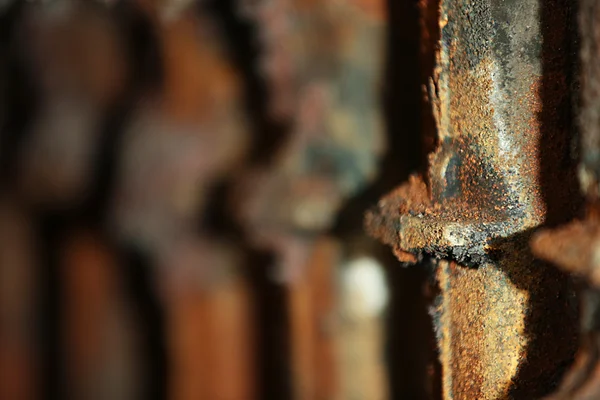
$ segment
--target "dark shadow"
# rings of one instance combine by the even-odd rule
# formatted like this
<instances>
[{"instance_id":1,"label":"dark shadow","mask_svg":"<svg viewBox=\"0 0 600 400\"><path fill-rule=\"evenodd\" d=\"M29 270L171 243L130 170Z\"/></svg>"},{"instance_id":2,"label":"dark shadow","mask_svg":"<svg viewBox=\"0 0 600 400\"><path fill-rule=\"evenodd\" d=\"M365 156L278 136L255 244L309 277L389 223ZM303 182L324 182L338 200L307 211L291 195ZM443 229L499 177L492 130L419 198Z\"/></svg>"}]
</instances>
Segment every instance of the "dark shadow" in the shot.
<instances>
[{"instance_id":1,"label":"dark shadow","mask_svg":"<svg viewBox=\"0 0 600 400\"><path fill-rule=\"evenodd\" d=\"M254 252L248 252L247 264L245 266L252 287L253 319L256 329L254 337L256 337L255 348L257 355L257 364L255 369L257 376L257 398L267 400L292 399L293 395L291 363L291 349L290 338L291 333L289 324L287 288L282 284L274 282L272 278L272 269L275 265L273 254Z\"/></svg>"},{"instance_id":2,"label":"dark shadow","mask_svg":"<svg viewBox=\"0 0 600 400\"><path fill-rule=\"evenodd\" d=\"M61 346L61 282L59 276L59 255L57 248L62 240L62 229L65 223L59 216L38 214L32 218L36 237L35 249L36 273L36 311L38 318L35 333L35 342L39 350L37 354L39 365L39 384L43 399L64 399L65 384L64 377L64 363ZM22 147L38 105L38 95L32 82L31 73L26 66L22 50L16 37L23 15L25 2L14 2L0 14L0 59L2 63L2 96L1 103L3 118L0 128L0 193L10 193L16 187L16 167Z\"/></svg>"},{"instance_id":3,"label":"dark shadow","mask_svg":"<svg viewBox=\"0 0 600 400\"><path fill-rule=\"evenodd\" d=\"M576 112L579 87L578 71L579 47L577 15L578 7L578 0L540 0L540 11L542 38L542 79L540 91L542 109L538 117L541 129L539 161L540 165L540 183L543 197L547 210L545 226L554 226L568 222L573 218L581 214L584 202L577 176L577 155L573 155L573 147L579 147L579 142Z\"/></svg>"},{"instance_id":4,"label":"dark shadow","mask_svg":"<svg viewBox=\"0 0 600 400\"><path fill-rule=\"evenodd\" d=\"M154 279L154 266L149 258L140 252L132 249L122 249L120 253L123 261L122 271L124 283L134 315L138 319L137 324L139 331L141 355L140 366L142 370L140 399L158 400L167 399L169 380L169 369L167 353L165 311L159 300Z\"/></svg>"},{"instance_id":5,"label":"dark shadow","mask_svg":"<svg viewBox=\"0 0 600 400\"><path fill-rule=\"evenodd\" d=\"M24 141L38 106L38 94L32 82L31 75L23 56L23 50L16 38L19 25L23 16L24 2L14 2L11 6L0 15L0 57L4 74L0 79L6 79L2 86L4 91L2 100L5 103L0 105L3 109L4 119L0 128L0 191L12 190L16 182L16 164Z\"/></svg>"},{"instance_id":6,"label":"dark shadow","mask_svg":"<svg viewBox=\"0 0 600 400\"><path fill-rule=\"evenodd\" d=\"M390 296L386 316L386 343L385 347L386 361L388 365L388 382L392 399L411 399L420 400L440 398L441 390L438 384L439 380L431 376L431 372L435 373L438 365L435 352L436 345L433 333L432 322L428 314L428 308L432 299L427 293L426 286L433 284L429 281L430 271L422 266L412 267L405 267L400 264L386 246L379 259L386 265L387 280L390 291Z\"/></svg>"},{"instance_id":7,"label":"dark shadow","mask_svg":"<svg viewBox=\"0 0 600 400\"><path fill-rule=\"evenodd\" d=\"M265 53L260 43L259 28L252 20L244 18L240 13L242 0L209 0L199 7L213 15L225 39L229 54L240 74L244 92L244 101L252 137L252 141L249 159L250 165L267 166L272 160L289 135L289 126L282 122L275 121L269 114L270 96L265 76L260 72L260 62Z\"/></svg>"},{"instance_id":8,"label":"dark shadow","mask_svg":"<svg viewBox=\"0 0 600 400\"><path fill-rule=\"evenodd\" d=\"M38 295L39 328L37 332L37 342L39 346L40 368L40 387L43 399L64 399L66 394L65 367L65 361L61 333L64 322L62 309L62 288L60 276L60 249L64 242L65 222L59 215L40 215L35 218L37 234L37 260L38 269L37 273Z\"/></svg>"}]
</instances>

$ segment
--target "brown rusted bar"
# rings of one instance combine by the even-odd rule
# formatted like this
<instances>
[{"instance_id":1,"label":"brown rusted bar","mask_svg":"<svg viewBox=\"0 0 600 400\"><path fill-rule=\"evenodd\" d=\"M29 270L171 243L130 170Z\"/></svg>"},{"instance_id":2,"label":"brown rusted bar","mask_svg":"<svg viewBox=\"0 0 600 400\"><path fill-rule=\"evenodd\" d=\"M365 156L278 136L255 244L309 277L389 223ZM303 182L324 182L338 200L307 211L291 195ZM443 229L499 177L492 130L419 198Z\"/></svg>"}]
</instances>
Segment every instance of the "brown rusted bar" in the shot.
<instances>
[{"instance_id":1,"label":"brown rusted bar","mask_svg":"<svg viewBox=\"0 0 600 400\"><path fill-rule=\"evenodd\" d=\"M563 158L573 126L560 120L560 111L569 95L568 64L561 61L568 57L570 4L558 1L459 1L441 0L437 17L440 31L436 65L428 88L437 128L437 148L429 157L428 186L417 176L380 202L379 211L368 214L367 223L372 233L392 246L401 261L414 262L430 256L440 260L436 274L441 293L435 305L434 318L443 372L443 396L447 399L476 399L535 398L548 393L562 365L573 357L572 339L576 333L576 308L571 305L569 283L561 274L535 261L528 251L529 232L549 219L563 203L547 193L547 185L573 180L568 158L563 169L548 167L548 158ZM547 34L545 15L554 15L554 35ZM554 99L548 95L548 83L555 87ZM550 50L556 62L549 64L546 58Z\"/></svg>"},{"instance_id":2,"label":"brown rusted bar","mask_svg":"<svg viewBox=\"0 0 600 400\"><path fill-rule=\"evenodd\" d=\"M26 212L13 201L3 198L0 202L0 398L31 400L39 398L42 394L40 390L40 358L37 352L36 333L35 325L39 317L36 308L38 297L34 250L36 245L32 227Z\"/></svg>"},{"instance_id":3,"label":"brown rusted bar","mask_svg":"<svg viewBox=\"0 0 600 400\"><path fill-rule=\"evenodd\" d=\"M340 250L339 243L330 238L324 237L317 242L305 268L305 273L289 284L288 290L289 296L293 371L296 378L294 398L299 399L314 399L321 398L334 399L339 398L339 373L336 367L337 320L338 306L336 300L336 271L340 258Z\"/></svg>"},{"instance_id":4,"label":"brown rusted bar","mask_svg":"<svg viewBox=\"0 0 600 400\"><path fill-rule=\"evenodd\" d=\"M65 352L67 383L66 393L70 399L126 399L139 397L141 393L141 373L142 369L137 320L125 292L124 284L119 273L121 268L115 253L95 235L91 232L76 232L71 236L62 252L62 260L61 279L64 283L64 289L62 308L65 323L62 329L63 348Z\"/></svg>"},{"instance_id":5,"label":"brown rusted bar","mask_svg":"<svg viewBox=\"0 0 600 400\"><path fill-rule=\"evenodd\" d=\"M207 240L203 243L196 243L192 253L188 252L162 267L158 272L159 287L166 312L167 346L170 369L168 398L173 400L216 399L232 400L256 398L253 340L253 316L248 284L238 270L240 261L235 249L224 245Z\"/></svg>"},{"instance_id":6,"label":"brown rusted bar","mask_svg":"<svg viewBox=\"0 0 600 400\"><path fill-rule=\"evenodd\" d=\"M600 82L600 31L598 27L600 20L600 4L593 0L584 0L579 3L580 60L581 100L579 119L581 131L580 148L579 183L587 201L587 209L585 217L574 221L560 228L540 231L532 240L532 249L537 256L553 262L564 270L584 279L581 290L582 313L580 347L576 361L563 381L558 391L549 398L553 400L578 400L591 399L600 397L600 304L600 263L598 257L600 246L600 94L598 89Z\"/></svg>"}]
</instances>

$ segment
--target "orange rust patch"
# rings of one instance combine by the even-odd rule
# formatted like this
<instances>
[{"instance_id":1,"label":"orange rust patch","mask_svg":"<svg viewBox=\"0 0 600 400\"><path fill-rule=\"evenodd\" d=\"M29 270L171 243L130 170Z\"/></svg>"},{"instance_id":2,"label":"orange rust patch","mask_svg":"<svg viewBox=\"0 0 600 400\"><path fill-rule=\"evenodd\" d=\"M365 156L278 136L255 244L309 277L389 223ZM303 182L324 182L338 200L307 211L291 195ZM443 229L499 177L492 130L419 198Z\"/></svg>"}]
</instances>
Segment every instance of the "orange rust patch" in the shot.
<instances>
[{"instance_id":1,"label":"orange rust patch","mask_svg":"<svg viewBox=\"0 0 600 400\"><path fill-rule=\"evenodd\" d=\"M502 260L496 264L488 264L477 269L470 269L442 260L437 274L442 293L440 328L442 333L440 345L445 399L455 400L478 399L539 398L548 393L549 388L546 383L555 376L556 365L572 358L576 345L576 315L567 301L569 284L563 275L534 260L525 254L525 247L507 243L506 246L515 246L520 254ZM547 307L552 300L556 306Z\"/></svg>"},{"instance_id":2,"label":"orange rust patch","mask_svg":"<svg viewBox=\"0 0 600 400\"><path fill-rule=\"evenodd\" d=\"M231 276L208 289L196 287L177 292L171 291L165 303L167 318L167 343L172 371L169 398L176 400L209 399L251 399L255 390L253 386L252 327L252 316L250 298L247 286L238 276Z\"/></svg>"},{"instance_id":3,"label":"orange rust patch","mask_svg":"<svg viewBox=\"0 0 600 400\"><path fill-rule=\"evenodd\" d=\"M229 104L234 103L239 96L239 82L230 64L226 59L223 52L218 48L217 39L198 29L198 21L192 14L188 14L171 23L167 23L159 27L162 49L164 54L165 88L164 98L165 102L165 107L169 115L186 120L192 120L217 114L216 110L226 109Z\"/></svg>"},{"instance_id":4,"label":"orange rust patch","mask_svg":"<svg viewBox=\"0 0 600 400\"><path fill-rule=\"evenodd\" d=\"M422 213L426 213L431 207L431 202L427 187L422 177L418 175L411 175L408 181L380 200L378 212L368 212L365 217L365 227L370 235L379 239L385 243L394 246L394 250L396 255L401 261L412 262L416 261L415 256L402 250L397 247L398 239L398 231L393 227L393 222L399 220L400 216L411 213L417 214Z\"/></svg>"}]
</instances>

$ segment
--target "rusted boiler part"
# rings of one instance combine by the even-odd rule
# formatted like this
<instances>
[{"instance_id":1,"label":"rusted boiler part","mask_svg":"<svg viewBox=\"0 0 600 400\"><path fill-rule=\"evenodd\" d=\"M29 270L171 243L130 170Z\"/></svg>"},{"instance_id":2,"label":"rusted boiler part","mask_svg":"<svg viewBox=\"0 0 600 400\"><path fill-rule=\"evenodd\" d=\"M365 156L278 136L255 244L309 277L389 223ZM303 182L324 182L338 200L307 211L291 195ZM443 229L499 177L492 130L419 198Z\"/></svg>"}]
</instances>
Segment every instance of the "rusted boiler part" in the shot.
<instances>
[{"instance_id":1,"label":"rusted boiler part","mask_svg":"<svg viewBox=\"0 0 600 400\"><path fill-rule=\"evenodd\" d=\"M532 257L528 248L531 231L542 224L570 218L577 208L568 198L577 196L568 183L574 181L574 162L570 156L570 141L574 131L569 114L571 99L572 42L574 37L571 27L572 4L562 1L457 1L441 0L437 16L440 38L437 45L436 64L427 83L437 131L437 148L429 157L427 183L417 176L380 201L378 208L367 215L367 226L372 234L393 247L400 261L411 263L432 258L441 292L433 307L442 373L444 399L476 399L538 398L550 392L563 366L573 357L577 310L573 292L565 276ZM430 8L427 2L422 2L423 10Z\"/></svg>"}]
</instances>

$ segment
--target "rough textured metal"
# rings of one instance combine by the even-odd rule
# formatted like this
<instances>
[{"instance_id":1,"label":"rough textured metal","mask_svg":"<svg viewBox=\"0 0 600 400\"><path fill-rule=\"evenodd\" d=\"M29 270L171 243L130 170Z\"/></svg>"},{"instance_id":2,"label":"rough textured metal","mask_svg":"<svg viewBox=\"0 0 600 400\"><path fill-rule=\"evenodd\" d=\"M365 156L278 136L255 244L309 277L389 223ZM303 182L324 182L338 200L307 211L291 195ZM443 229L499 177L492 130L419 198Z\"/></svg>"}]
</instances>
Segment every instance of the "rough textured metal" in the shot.
<instances>
[{"instance_id":1,"label":"rough textured metal","mask_svg":"<svg viewBox=\"0 0 600 400\"><path fill-rule=\"evenodd\" d=\"M576 308L572 304L568 283L562 275L533 260L527 248L528 231L549 219L551 207L561 202L548 200L544 185L551 179L555 183L571 178L570 168L548 170L542 146L552 137L555 141L549 152L560 157L572 132L569 124L551 125L552 117L561 104L558 100L569 95L566 79L554 80L558 76L568 76L568 64L557 62L549 70L545 58L547 49L551 48L559 62L567 57L567 33L563 27L568 23L569 7L561 2L519 1L441 1L439 10L440 39L436 65L429 88L437 129L438 146L429 159L429 187L416 177L380 202L378 211L368 215L367 222L373 234L392 245L401 260L413 262L426 256L450 260L439 263L436 270L441 292L434 314L443 371L443 392L446 399L536 398L548 392L561 367L573 354L572 338L576 333ZM561 98L548 103L543 87L547 74L555 74L552 82L565 91ZM557 15L558 33L549 38L543 18L548 7Z\"/></svg>"}]
</instances>

